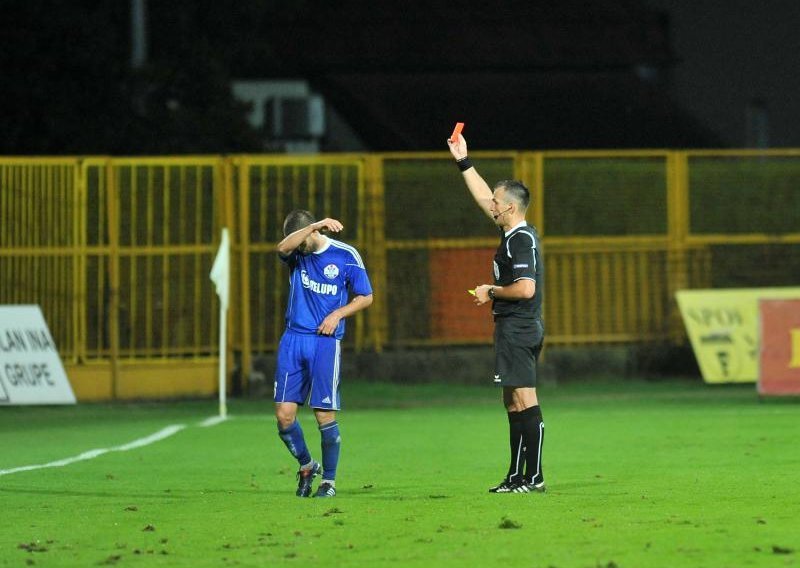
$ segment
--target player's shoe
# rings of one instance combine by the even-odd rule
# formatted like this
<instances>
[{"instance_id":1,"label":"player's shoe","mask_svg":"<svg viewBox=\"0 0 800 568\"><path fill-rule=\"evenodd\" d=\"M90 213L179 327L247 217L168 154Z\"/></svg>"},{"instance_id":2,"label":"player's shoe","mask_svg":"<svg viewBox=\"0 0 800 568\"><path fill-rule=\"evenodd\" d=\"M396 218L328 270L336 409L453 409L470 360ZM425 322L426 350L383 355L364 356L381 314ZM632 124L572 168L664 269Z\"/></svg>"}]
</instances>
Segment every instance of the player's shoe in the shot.
<instances>
[{"instance_id":1,"label":"player's shoe","mask_svg":"<svg viewBox=\"0 0 800 568\"><path fill-rule=\"evenodd\" d=\"M515 490L519 485L519 483L515 481L511 481L507 478L504 478L500 483L495 486L491 487L489 490L490 493L510 493L515 492Z\"/></svg>"},{"instance_id":2,"label":"player's shoe","mask_svg":"<svg viewBox=\"0 0 800 568\"><path fill-rule=\"evenodd\" d=\"M297 497L309 497L311 493L311 487L313 480L322 471L322 467L317 461L312 461L311 467L299 470L297 474L298 482L298 487L296 493Z\"/></svg>"},{"instance_id":3,"label":"player's shoe","mask_svg":"<svg viewBox=\"0 0 800 568\"><path fill-rule=\"evenodd\" d=\"M320 497L324 498L327 497L335 497L336 493L335 487L329 483L323 481L319 486L314 496L315 498Z\"/></svg>"},{"instance_id":4,"label":"player's shoe","mask_svg":"<svg viewBox=\"0 0 800 568\"><path fill-rule=\"evenodd\" d=\"M537 484L530 482L523 482L517 485L513 488L512 492L517 493L534 493L532 492L545 493L546 491L546 486L543 481Z\"/></svg>"}]
</instances>

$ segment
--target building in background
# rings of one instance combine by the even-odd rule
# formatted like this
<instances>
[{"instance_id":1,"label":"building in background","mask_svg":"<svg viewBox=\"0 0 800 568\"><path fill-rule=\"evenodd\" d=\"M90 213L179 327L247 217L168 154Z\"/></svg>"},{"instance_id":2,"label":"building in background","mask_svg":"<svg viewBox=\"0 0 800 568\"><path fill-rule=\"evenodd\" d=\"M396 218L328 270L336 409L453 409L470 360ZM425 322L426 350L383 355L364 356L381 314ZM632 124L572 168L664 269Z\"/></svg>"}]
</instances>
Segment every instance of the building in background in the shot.
<instances>
[{"instance_id":1,"label":"building in background","mask_svg":"<svg viewBox=\"0 0 800 568\"><path fill-rule=\"evenodd\" d=\"M663 8L641 0L514 0L492 5L477 0L379 3L364 0L316 1L241 0L233 5L206 0L132 1L128 3L51 3L35 0L9 6L0 22L0 31L10 47L0 58L5 87L0 92L0 105L13 111L0 116L1 154L137 154L441 150L455 120L464 121L470 144L482 149L697 148L745 144L745 108L737 114L739 138L719 136L718 123L683 110L708 108L710 85L696 96L707 104L694 107L686 104L688 90L673 88L676 66L691 54L675 55L671 22ZM766 75L746 100L764 100L766 105L750 110L753 141L786 142L789 122L770 89ZM769 53L781 54L780 45L773 45ZM726 115L721 107L714 116Z\"/></svg>"},{"instance_id":2,"label":"building in background","mask_svg":"<svg viewBox=\"0 0 800 568\"><path fill-rule=\"evenodd\" d=\"M261 57L253 57L246 42L233 47L230 60L237 76L254 80L300 78L322 99L327 116L335 114L353 132L351 137L329 129L316 140L320 150L439 150L456 119L467 123L466 134L475 147L498 149L699 147L720 146L720 139L672 101L667 92L674 61L667 18L639 2L627 0L540 2L509 1L496 6L470 0L456 4L434 3L375 4L361 0L334 3L307 3L277 6L256 24L252 33L263 40Z\"/></svg>"}]
</instances>

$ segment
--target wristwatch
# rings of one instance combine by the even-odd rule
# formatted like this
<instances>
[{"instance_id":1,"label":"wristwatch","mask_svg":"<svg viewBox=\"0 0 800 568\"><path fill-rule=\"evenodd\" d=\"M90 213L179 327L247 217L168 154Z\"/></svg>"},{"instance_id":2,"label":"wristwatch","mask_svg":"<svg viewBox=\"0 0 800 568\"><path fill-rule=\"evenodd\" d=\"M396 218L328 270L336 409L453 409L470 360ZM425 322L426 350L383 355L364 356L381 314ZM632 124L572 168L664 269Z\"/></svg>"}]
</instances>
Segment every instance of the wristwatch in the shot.
<instances>
[{"instance_id":1,"label":"wristwatch","mask_svg":"<svg viewBox=\"0 0 800 568\"><path fill-rule=\"evenodd\" d=\"M491 286L488 291L488 296L491 300L495 300L495 287L493 286Z\"/></svg>"}]
</instances>

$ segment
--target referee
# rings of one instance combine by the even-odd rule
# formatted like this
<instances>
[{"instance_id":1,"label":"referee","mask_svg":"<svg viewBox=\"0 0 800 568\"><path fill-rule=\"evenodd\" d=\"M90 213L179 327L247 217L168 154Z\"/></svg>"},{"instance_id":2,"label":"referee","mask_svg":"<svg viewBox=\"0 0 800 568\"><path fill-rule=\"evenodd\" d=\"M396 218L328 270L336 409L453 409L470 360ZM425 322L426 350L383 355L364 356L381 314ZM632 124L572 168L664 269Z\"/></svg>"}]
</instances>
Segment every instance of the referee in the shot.
<instances>
[{"instance_id":1,"label":"referee","mask_svg":"<svg viewBox=\"0 0 800 568\"><path fill-rule=\"evenodd\" d=\"M494 382L503 388L503 402L508 414L510 451L510 463L507 474L499 484L488 490L493 493L519 493L542 492L546 490L542 469L542 452L544 426L536 392L537 374L537 360L543 346L542 301L543 271L542 255L536 230L526 223L526 213L530 200L529 190L521 182L513 180L500 181L491 189L467 158L467 141L460 133L455 141L448 140L449 148L472 196L481 209L495 222L501 238L493 261L494 284L482 284L475 287L475 304L483 305L491 301L494 320L495 369Z\"/></svg>"}]
</instances>

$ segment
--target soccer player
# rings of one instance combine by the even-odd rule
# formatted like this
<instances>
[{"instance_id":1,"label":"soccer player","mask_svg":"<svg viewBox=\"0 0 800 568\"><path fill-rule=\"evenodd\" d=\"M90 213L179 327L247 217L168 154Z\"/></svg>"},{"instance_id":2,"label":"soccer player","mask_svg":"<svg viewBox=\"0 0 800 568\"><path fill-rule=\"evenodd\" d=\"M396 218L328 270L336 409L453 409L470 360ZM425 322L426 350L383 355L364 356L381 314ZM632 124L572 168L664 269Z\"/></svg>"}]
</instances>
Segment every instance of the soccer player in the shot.
<instances>
[{"instance_id":1,"label":"soccer player","mask_svg":"<svg viewBox=\"0 0 800 568\"><path fill-rule=\"evenodd\" d=\"M459 133L455 140L448 140L449 148L473 198L479 206L496 224L501 241L493 259L494 284L479 284L474 291L476 305L483 305L491 301L495 325L494 337L495 357L494 382L501 386L509 424L510 464L506 475L499 484L488 490L493 493L517 493L542 492L546 490L542 469L542 450L544 427L536 390L538 357L543 347L542 298L543 274L542 255L537 231L526 222L526 213L530 200L529 190L521 182L513 180L500 181L491 189L468 159L466 139Z\"/></svg>"},{"instance_id":2,"label":"soccer player","mask_svg":"<svg viewBox=\"0 0 800 568\"><path fill-rule=\"evenodd\" d=\"M295 209L286 217L283 228L284 238L276 247L279 256L288 266L290 273L288 302L285 316L286 328L280 341L276 368L274 400L279 436L299 464L297 496L310 497L313 479L321 473L322 479L314 497L332 497L336 495L335 482L341 439L336 413L340 408L340 342L345 332L345 318L372 304L372 288L363 261L355 248L321 234L322 229L338 234L343 228L342 222L328 217L318 222L309 211ZM322 465L312 458L299 423L296 419L298 406L307 402L313 410L320 430Z\"/></svg>"}]
</instances>

